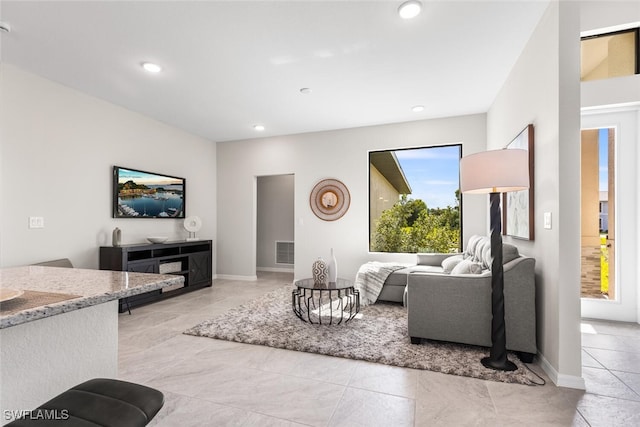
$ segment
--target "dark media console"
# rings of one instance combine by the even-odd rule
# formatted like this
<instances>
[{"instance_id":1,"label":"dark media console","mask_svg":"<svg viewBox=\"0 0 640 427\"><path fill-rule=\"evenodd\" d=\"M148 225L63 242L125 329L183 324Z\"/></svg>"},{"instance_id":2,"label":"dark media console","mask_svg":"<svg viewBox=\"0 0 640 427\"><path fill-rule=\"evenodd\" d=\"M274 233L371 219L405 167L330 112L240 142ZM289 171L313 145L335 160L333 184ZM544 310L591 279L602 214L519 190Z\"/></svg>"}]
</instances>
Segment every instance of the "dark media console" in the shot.
<instances>
[{"instance_id":1,"label":"dark media console","mask_svg":"<svg viewBox=\"0 0 640 427\"><path fill-rule=\"evenodd\" d=\"M108 270L182 275L185 279L184 286L176 288L171 287L153 291L119 300L119 312L121 313L131 308L212 285L212 240L193 241L171 242L159 244L139 244L116 246L100 246L99 265L100 270Z\"/></svg>"}]
</instances>

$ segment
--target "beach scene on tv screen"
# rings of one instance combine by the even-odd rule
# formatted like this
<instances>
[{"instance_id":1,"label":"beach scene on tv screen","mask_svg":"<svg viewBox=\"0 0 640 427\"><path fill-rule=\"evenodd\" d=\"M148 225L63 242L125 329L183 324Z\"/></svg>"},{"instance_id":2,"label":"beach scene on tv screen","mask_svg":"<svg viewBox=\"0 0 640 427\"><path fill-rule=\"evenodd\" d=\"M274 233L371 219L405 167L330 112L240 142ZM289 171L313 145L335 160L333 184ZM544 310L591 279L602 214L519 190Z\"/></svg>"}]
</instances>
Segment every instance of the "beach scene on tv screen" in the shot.
<instances>
[{"instance_id":1,"label":"beach scene on tv screen","mask_svg":"<svg viewBox=\"0 0 640 427\"><path fill-rule=\"evenodd\" d=\"M118 172L118 196L117 217L165 217L184 218L184 183L182 179L120 168Z\"/></svg>"}]
</instances>

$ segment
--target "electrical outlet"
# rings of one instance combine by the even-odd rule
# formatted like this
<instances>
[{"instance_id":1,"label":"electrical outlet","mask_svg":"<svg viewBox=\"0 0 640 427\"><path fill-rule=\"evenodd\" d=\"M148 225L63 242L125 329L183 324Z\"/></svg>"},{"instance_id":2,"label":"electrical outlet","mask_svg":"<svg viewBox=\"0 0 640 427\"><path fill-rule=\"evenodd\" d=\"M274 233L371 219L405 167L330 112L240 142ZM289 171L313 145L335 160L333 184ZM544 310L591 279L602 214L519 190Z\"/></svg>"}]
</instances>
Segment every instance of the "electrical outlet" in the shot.
<instances>
[{"instance_id":1,"label":"electrical outlet","mask_svg":"<svg viewBox=\"0 0 640 427\"><path fill-rule=\"evenodd\" d=\"M42 217L29 217L29 228L31 229L40 228L44 228L44 218Z\"/></svg>"}]
</instances>

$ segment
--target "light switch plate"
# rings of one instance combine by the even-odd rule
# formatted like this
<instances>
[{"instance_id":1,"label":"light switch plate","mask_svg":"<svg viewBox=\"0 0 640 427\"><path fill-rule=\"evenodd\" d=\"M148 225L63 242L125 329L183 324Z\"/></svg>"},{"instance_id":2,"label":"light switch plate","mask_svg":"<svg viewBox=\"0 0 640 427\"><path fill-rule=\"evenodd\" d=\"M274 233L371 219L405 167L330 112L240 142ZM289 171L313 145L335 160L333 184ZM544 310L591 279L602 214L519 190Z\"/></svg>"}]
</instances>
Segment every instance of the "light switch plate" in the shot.
<instances>
[{"instance_id":1,"label":"light switch plate","mask_svg":"<svg viewBox=\"0 0 640 427\"><path fill-rule=\"evenodd\" d=\"M544 225L543 225L545 229L552 229L552 216L551 212L545 212L544 215Z\"/></svg>"},{"instance_id":2,"label":"light switch plate","mask_svg":"<svg viewBox=\"0 0 640 427\"><path fill-rule=\"evenodd\" d=\"M40 228L44 228L44 218L42 217L29 217L29 228L31 229Z\"/></svg>"}]
</instances>

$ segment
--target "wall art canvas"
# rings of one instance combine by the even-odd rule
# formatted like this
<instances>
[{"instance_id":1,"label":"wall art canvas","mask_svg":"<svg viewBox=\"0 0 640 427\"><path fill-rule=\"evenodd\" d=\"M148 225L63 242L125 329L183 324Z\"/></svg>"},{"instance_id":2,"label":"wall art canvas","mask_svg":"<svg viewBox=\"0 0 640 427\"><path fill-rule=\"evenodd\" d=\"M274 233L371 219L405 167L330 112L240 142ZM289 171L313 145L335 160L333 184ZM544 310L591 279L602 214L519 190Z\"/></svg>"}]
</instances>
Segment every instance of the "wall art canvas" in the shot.
<instances>
[{"instance_id":1,"label":"wall art canvas","mask_svg":"<svg viewBox=\"0 0 640 427\"><path fill-rule=\"evenodd\" d=\"M182 178L116 166L113 167L113 218L185 218L185 194L186 180Z\"/></svg>"},{"instance_id":2,"label":"wall art canvas","mask_svg":"<svg viewBox=\"0 0 640 427\"><path fill-rule=\"evenodd\" d=\"M526 128L519 133L516 138L507 145L506 149L523 149L528 150L529 156L529 176L530 186L528 190L504 193L503 196L503 234L521 239L530 240L534 240L534 127L530 123Z\"/></svg>"}]
</instances>

